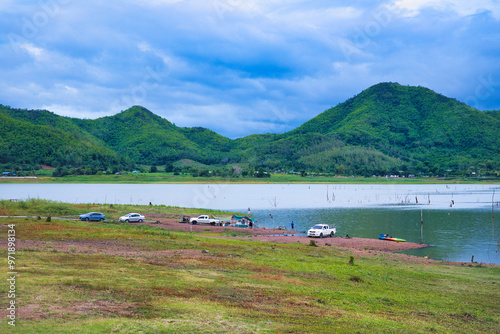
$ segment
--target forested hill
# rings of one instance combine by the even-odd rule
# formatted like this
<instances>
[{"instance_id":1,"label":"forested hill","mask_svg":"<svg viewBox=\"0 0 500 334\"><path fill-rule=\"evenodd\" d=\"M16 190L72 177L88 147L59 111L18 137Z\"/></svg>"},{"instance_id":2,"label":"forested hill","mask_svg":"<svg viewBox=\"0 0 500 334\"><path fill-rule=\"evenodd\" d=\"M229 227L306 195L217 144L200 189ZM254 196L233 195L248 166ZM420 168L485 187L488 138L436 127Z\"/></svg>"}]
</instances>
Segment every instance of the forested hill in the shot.
<instances>
[{"instance_id":1,"label":"forested hill","mask_svg":"<svg viewBox=\"0 0 500 334\"><path fill-rule=\"evenodd\" d=\"M154 165L165 165L183 159L190 159L206 164L217 164L226 159L232 146L231 140L207 129L199 128L193 128L187 129L178 127L148 110L142 107L135 106L116 115L92 120L74 120L75 124L104 142L115 151L130 158L139 164Z\"/></svg>"},{"instance_id":2,"label":"forested hill","mask_svg":"<svg viewBox=\"0 0 500 334\"><path fill-rule=\"evenodd\" d=\"M490 116L497 119L498 120L500 120L500 111L486 111L485 113L489 116Z\"/></svg>"},{"instance_id":3,"label":"forested hill","mask_svg":"<svg viewBox=\"0 0 500 334\"><path fill-rule=\"evenodd\" d=\"M51 166L75 166L79 168L89 168L80 172L94 173L104 166L126 166L131 163L130 159L120 155L111 149L103 142L91 135L81 130L68 119L43 110L28 110L12 109L0 105L0 163L5 167L11 167L15 165L20 165L21 169L38 164L45 164Z\"/></svg>"},{"instance_id":4,"label":"forested hill","mask_svg":"<svg viewBox=\"0 0 500 334\"><path fill-rule=\"evenodd\" d=\"M426 88L420 87L403 86L396 83L382 83L371 87L352 98L324 112L290 132L279 135L251 136L237 140L238 145L246 154L246 158L255 163L264 159L264 164L274 168L284 166L298 170L306 170L350 175L395 174L402 172L406 174L447 174L451 173L466 174L476 169L492 172L500 170L500 123L497 111L481 112L455 100L436 93Z\"/></svg>"},{"instance_id":5,"label":"forested hill","mask_svg":"<svg viewBox=\"0 0 500 334\"><path fill-rule=\"evenodd\" d=\"M437 173L447 170L465 170L472 167L484 170L499 169L500 155L500 125L498 112L481 112L455 100L436 93L426 88L420 87L403 86L395 83L381 83L370 88L343 103L322 113L288 134L290 136L317 133L338 139L348 146L362 147L380 152L385 155L399 159L402 166L417 171L431 171Z\"/></svg>"},{"instance_id":6,"label":"forested hill","mask_svg":"<svg viewBox=\"0 0 500 334\"><path fill-rule=\"evenodd\" d=\"M0 106L1 135L0 140L0 167L11 167L17 165L47 164L56 167L78 168L85 173L108 169L127 170L139 165L170 165L178 160L189 159L208 165L222 166L237 163L248 164L252 167L263 166L269 170L287 170L365 175L394 173L417 174L454 174L465 175L477 169L484 174L497 174L500 170L500 111L482 112L423 87L402 86L396 83L382 83L371 87L343 103L322 113L292 131L282 134L253 135L235 140L231 140L205 128L181 128L141 107L135 106L116 115L93 120L62 117L48 111L16 109Z\"/></svg>"}]
</instances>

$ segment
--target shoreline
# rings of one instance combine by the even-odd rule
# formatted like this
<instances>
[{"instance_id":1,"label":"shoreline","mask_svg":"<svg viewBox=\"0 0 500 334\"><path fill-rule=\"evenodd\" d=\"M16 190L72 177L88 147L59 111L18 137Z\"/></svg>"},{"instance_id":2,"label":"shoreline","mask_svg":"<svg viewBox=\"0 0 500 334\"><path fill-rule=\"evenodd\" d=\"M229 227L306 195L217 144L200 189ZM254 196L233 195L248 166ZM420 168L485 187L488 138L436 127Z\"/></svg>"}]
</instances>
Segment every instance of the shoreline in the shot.
<instances>
[{"instance_id":1,"label":"shoreline","mask_svg":"<svg viewBox=\"0 0 500 334\"><path fill-rule=\"evenodd\" d=\"M493 177L476 178L456 177L423 177L409 178L399 177L395 178L387 177L354 177L332 176L303 177L278 174L274 174L273 177L264 179L254 178L238 178L204 177L176 176L158 173L144 173L131 175L88 175L57 177L45 175L29 176L16 176L0 177L0 184L19 183L24 183L31 184L35 183L46 184L160 184L392 184L405 184L409 185L422 184L500 184L500 179Z\"/></svg>"},{"instance_id":2,"label":"shoreline","mask_svg":"<svg viewBox=\"0 0 500 334\"><path fill-rule=\"evenodd\" d=\"M298 234L306 233L302 231L294 231L273 229L253 228L255 229L227 226L193 225L186 223L180 223L174 219L160 219L155 222L148 221L143 223L131 223L135 225L148 225L152 227L158 227L166 229L199 232L207 232L222 233L226 231L233 231L250 234L247 236L231 236L231 238L238 238L244 240L255 240L273 243L292 243L309 244L311 240L314 240L317 246L336 246L342 248L352 248L357 250L366 251L391 252L423 248L430 246L429 245L410 242L398 242L375 239L352 237L347 238L338 236L321 238L312 238ZM225 236L216 236L219 237L227 237Z\"/></svg>"},{"instance_id":3,"label":"shoreline","mask_svg":"<svg viewBox=\"0 0 500 334\"><path fill-rule=\"evenodd\" d=\"M500 267L500 264L445 261L405 254L395 252L429 247L430 245L410 242L398 242L376 239L353 237L346 238L337 236L333 237L317 238L310 238L306 236L297 236L305 232L299 231L294 231L256 228L254 229L226 226L194 225L184 223L180 223L175 219L164 219L160 218L156 221L147 221L143 223L131 223L135 225L145 225L172 230L221 233L225 231L232 231L244 233L248 233L250 235L242 236L204 235L208 237L221 238L233 238L250 241L256 241L280 244L290 244L297 243L303 245L309 245L313 239L318 247L336 247L340 250L349 252L358 257L384 256L388 259L398 260L408 264L443 265L464 266L473 267L477 266L490 267Z\"/></svg>"},{"instance_id":4,"label":"shoreline","mask_svg":"<svg viewBox=\"0 0 500 334\"><path fill-rule=\"evenodd\" d=\"M148 220L142 223L129 223L136 226L143 225L175 231L197 232L200 236L216 238L234 239L263 242L271 244L296 244L320 247L335 247L339 250L349 252L358 258L378 256L403 262L407 264L442 265L477 267L500 267L500 264L471 262L459 262L440 260L399 253L398 252L429 247L426 243L399 242L368 238L352 237L342 237L338 236L321 238L311 238L303 235L305 231L295 231L259 228L245 228L229 226L194 225L187 223L179 223L180 219L170 218L163 218L161 214L156 217L149 215L153 220ZM69 240L61 243L79 248L88 242L77 242ZM39 247L38 243L33 240L24 240L23 244L33 242ZM223 235L228 232L238 232L233 235ZM106 254L108 249L99 249ZM8 218L17 216L4 216ZM314 245L310 244L314 240Z\"/></svg>"}]
</instances>

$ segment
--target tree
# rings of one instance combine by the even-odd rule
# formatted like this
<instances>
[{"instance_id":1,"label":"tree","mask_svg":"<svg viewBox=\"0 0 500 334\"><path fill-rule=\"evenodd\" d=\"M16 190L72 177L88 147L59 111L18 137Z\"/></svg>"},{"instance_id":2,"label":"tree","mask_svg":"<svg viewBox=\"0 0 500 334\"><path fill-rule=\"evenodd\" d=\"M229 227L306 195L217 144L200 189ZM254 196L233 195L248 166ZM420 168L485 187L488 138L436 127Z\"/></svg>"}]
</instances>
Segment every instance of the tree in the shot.
<instances>
[{"instance_id":1,"label":"tree","mask_svg":"<svg viewBox=\"0 0 500 334\"><path fill-rule=\"evenodd\" d=\"M210 177L211 175L209 171L205 169L204 169L199 172L199 176L204 177Z\"/></svg>"},{"instance_id":2,"label":"tree","mask_svg":"<svg viewBox=\"0 0 500 334\"><path fill-rule=\"evenodd\" d=\"M174 170L174 167L172 163L167 163L165 166L165 171L166 173L171 172L175 171Z\"/></svg>"},{"instance_id":3,"label":"tree","mask_svg":"<svg viewBox=\"0 0 500 334\"><path fill-rule=\"evenodd\" d=\"M258 170L254 172L254 176L258 178L265 178L270 177L270 174L264 171L265 170L261 167L259 168L258 169Z\"/></svg>"}]
</instances>

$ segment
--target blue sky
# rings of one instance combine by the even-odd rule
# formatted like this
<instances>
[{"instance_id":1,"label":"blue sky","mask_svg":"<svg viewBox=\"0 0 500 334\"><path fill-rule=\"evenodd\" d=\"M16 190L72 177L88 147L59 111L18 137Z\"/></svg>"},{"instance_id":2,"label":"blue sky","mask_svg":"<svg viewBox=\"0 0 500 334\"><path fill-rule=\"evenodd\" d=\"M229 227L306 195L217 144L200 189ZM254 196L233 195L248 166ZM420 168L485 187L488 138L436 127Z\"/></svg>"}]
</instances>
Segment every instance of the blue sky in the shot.
<instances>
[{"instance_id":1,"label":"blue sky","mask_svg":"<svg viewBox=\"0 0 500 334\"><path fill-rule=\"evenodd\" d=\"M48 0L3 0L0 5L0 104L29 109L47 109L65 117L94 118L115 114L134 105L141 105L179 126L204 126L232 139L256 133L281 133L292 129L329 108L380 82L398 82L405 85L424 86L482 110L500 109L500 0L390 0L386 1L212 0L110 0L106 1Z\"/></svg>"}]
</instances>

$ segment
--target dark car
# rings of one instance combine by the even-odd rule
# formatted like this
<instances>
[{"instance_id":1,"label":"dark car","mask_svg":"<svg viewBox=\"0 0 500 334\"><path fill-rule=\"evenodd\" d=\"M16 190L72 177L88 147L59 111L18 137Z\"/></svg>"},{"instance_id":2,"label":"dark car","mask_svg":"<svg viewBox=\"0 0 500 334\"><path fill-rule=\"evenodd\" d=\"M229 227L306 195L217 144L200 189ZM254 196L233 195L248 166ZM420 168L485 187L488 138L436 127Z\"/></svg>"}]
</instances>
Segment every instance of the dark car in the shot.
<instances>
[{"instance_id":1,"label":"dark car","mask_svg":"<svg viewBox=\"0 0 500 334\"><path fill-rule=\"evenodd\" d=\"M104 214L96 212L91 212L89 213L80 215L79 218L80 220L85 221L104 221L105 219L105 218Z\"/></svg>"}]
</instances>

